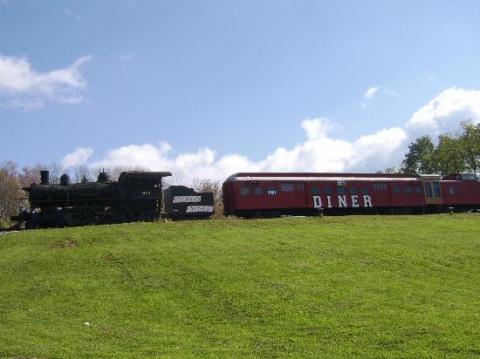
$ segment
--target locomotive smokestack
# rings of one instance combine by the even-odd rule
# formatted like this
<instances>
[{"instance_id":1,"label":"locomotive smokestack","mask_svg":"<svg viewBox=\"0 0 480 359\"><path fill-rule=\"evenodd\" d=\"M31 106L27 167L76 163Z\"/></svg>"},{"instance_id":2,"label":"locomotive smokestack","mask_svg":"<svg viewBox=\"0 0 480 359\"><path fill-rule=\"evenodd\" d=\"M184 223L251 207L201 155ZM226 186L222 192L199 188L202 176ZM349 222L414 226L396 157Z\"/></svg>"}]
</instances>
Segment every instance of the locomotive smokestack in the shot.
<instances>
[{"instance_id":1,"label":"locomotive smokestack","mask_svg":"<svg viewBox=\"0 0 480 359\"><path fill-rule=\"evenodd\" d=\"M49 183L49 171L45 170L41 170L43 171L40 171L41 179L41 184L44 185L48 185Z\"/></svg>"}]
</instances>

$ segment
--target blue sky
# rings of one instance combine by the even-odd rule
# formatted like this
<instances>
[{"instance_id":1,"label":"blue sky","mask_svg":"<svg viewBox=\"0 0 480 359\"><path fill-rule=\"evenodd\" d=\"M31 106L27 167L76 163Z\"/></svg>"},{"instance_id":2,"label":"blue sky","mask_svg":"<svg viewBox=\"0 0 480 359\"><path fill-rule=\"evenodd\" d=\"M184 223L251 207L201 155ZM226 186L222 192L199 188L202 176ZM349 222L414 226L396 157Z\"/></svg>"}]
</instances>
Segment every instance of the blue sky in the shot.
<instances>
[{"instance_id":1,"label":"blue sky","mask_svg":"<svg viewBox=\"0 0 480 359\"><path fill-rule=\"evenodd\" d=\"M0 0L0 78L0 161L12 160L22 165L57 162L66 165L138 165L155 169L166 166L188 175L192 166L208 168L195 176L213 176L237 170L375 170L382 166L398 164L409 140L422 131L432 135L454 127L465 117L480 120L479 100L480 2L476 1L224 1L68 1ZM379 145L376 153L357 159L354 152L372 150L372 143ZM386 151L390 154L377 162L375 155ZM419 110L421 120L411 122ZM384 129L403 130L384 133ZM386 149L393 137L394 146ZM69 153L71 161L62 162Z\"/></svg>"}]
</instances>

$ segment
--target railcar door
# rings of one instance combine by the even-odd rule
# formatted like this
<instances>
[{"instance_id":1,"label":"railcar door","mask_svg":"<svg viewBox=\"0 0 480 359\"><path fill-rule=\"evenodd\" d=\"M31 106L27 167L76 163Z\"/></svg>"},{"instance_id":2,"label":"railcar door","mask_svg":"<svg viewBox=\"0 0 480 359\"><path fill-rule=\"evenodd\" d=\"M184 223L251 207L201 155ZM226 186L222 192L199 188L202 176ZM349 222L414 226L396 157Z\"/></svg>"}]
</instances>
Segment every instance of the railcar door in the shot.
<instances>
[{"instance_id":1,"label":"railcar door","mask_svg":"<svg viewBox=\"0 0 480 359\"><path fill-rule=\"evenodd\" d=\"M305 182L292 181L290 182L284 182L280 183L280 194L283 207L287 209L296 209L305 207L306 194L306 189Z\"/></svg>"},{"instance_id":2,"label":"railcar door","mask_svg":"<svg viewBox=\"0 0 480 359\"><path fill-rule=\"evenodd\" d=\"M443 204L442 192L441 189L440 182L438 181L424 181L424 183L425 203L428 205L436 205Z\"/></svg>"}]
</instances>

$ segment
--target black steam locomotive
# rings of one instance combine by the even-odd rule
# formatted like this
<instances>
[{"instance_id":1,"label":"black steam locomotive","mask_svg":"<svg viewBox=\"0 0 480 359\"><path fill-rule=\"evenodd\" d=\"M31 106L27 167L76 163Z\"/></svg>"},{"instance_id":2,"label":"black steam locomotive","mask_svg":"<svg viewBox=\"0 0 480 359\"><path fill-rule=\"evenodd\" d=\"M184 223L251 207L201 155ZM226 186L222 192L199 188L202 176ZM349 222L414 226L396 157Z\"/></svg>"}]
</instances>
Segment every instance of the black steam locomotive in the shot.
<instances>
[{"instance_id":1,"label":"black steam locomotive","mask_svg":"<svg viewBox=\"0 0 480 359\"><path fill-rule=\"evenodd\" d=\"M86 182L71 184L68 175L64 174L60 178L60 184L49 184L49 171L41 171L41 183L24 188L29 196L30 209L22 211L19 215L11 218L21 228L38 228L76 226L95 224L120 223L139 221L152 221L164 216L176 219L201 218L213 215L213 193L197 193L191 189L181 186L172 186L166 192L166 201L163 207L163 201L162 178L171 176L171 172L142 172L136 171L122 172L116 182L109 181L107 174L103 172L99 174L96 182ZM185 189L189 190L189 195L185 196ZM179 208L178 202L183 203Z\"/></svg>"}]
</instances>

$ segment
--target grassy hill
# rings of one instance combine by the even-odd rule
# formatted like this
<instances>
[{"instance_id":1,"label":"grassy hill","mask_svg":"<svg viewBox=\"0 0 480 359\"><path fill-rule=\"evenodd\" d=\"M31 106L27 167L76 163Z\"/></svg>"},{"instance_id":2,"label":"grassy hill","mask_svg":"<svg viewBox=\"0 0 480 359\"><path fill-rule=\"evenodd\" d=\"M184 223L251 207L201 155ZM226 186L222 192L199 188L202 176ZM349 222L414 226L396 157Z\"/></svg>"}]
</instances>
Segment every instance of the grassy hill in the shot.
<instances>
[{"instance_id":1,"label":"grassy hill","mask_svg":"<svg viewBox=\"0 0 480 359\"><path fill-rule=\"evenodd\" d=\"M0 357L31 358L250 357L412 357L480 357L480 215L440 215L436 216L402 216L336 217L247 221L233 220L138 224L30 231L0 235Z\"/></svg>"}]
</instances>

